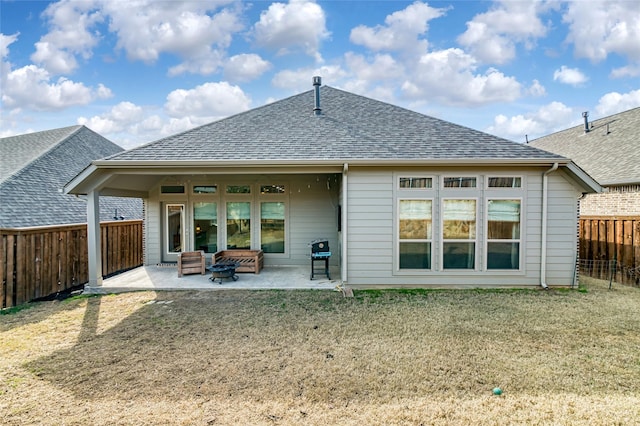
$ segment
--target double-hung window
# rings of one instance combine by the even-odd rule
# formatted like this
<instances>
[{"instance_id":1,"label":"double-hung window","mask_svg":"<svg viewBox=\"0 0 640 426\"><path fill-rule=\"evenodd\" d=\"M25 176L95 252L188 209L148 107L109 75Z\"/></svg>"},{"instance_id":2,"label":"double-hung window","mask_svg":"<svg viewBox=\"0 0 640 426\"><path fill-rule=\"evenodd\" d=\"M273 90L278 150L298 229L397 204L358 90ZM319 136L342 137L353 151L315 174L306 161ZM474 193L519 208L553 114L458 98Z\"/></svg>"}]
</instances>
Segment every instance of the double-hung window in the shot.
<instances>
[{"instance_id":1,"label":"double-hung window","mask_svg":"<svg viewBox=\"0 0 640 426\"><path fill-rule=\"evenodd\" d=\"M520 269L521 224L521 199L488 199L487 204L487 270L516 270Z\"/></svg>"},{"instance_id":2,"label":"double-hung window","mask_svg":"<svg viewBox=\"0 0 640 426\"><path fill-rule=\"evenodd\" d=\"M442 236L443 240L442 244L443 250L442 255L443 265L443 269L467 269L474 270L476 267L476 242L477 234L476 230L477 204L477 199L444 199L442 202Z\"/></svg>"},{"instance_id":3,"label":"double-hung window","mask_svg":"<svg viewBox=\"0 0 640 426\"><path fill-rule=\"evenodd\" d=\"M432 200L426 199L401 199L399 202L399 269L431 269L432 224Z\"/></svg>"},{"instance_id":4,"label":"double-hung window","mask_svg":"<svg viewBox=\"0 0 640 426\"><path fill-rule=\"evenodd\" d=\"M399 196L397 203L397 227L398 233L397 248L398 270L431 270L432 266L433 218L433 178L426 176L416 176L399 176L397 181Z\"/></svg>"}]
</instances>

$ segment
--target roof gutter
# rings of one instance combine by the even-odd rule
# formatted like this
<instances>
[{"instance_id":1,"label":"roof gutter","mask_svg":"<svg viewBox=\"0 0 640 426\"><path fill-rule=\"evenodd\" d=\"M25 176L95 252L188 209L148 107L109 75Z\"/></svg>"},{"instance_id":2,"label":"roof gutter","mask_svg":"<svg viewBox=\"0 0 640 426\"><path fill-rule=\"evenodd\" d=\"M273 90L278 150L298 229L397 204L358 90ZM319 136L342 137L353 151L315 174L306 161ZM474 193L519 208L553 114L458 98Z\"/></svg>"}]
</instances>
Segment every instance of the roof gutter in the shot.
<instances>
[{"instance_id":1,"label":"roof gutter","mask_svg":"<svg viewBox=\"0 0 640 426\"><path fill-rule=\"evenodd\" d=\"M408 166L414 165L418 166L433 165L443 166L448 165L541 165L556 163L563 165L570 163L569 159L560 157L549 159L519 159L489 158L481 159L465 158L461 159L457 158L425 159L416 158L410 159L339 159L292 159L288 160L278 159L225 160L168 160L164 161L106 160L98 160L91 163L98 168L132 168L139 169L149 168L182 167L186 168L199 167L234 168L241 166L252 166L273 167L311 165L341 166L347 162L352 166L386 166L391 167L399 165Z\"/></svg>"},{"instance_id":2,"label":"roof gutter","mask_svg":"<svg viewBox=\"0 0 640 426\"><path fill-rule=\"evenodd\" d=\"M542 204L541 245L541 255L540 278L540 283L541 287L547 290L548 286L546 282L546 267L547 237L548 206L548 175L558 169L559 165L558 163L554 163L552 167L543 173L542 178Z\"/></svg>"}]
</instances>

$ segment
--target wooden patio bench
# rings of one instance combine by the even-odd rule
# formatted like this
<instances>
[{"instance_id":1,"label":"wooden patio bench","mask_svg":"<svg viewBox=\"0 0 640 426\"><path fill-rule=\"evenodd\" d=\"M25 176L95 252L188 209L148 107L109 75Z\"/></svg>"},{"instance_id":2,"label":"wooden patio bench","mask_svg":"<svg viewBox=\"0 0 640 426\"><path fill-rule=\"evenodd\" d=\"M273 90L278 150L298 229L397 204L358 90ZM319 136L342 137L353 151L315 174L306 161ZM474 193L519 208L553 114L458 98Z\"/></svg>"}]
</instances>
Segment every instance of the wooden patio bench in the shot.
<instances>
[{"instance_id":1,"label":"wooden patio bench","mask_svg":"<svg viewBox=\"0 0 640 426\"><path fill-rule=\"evenodd\" d=\"M237 249L230 249L216 252L213 256L212 261L213 264L229 262L234 262L238 264L235 272L252 272L258 275L260 271L264 266L264 257L263 250Z\"/></svg>"},{"instance_id":2,"label":"wooden patio bench","mask_svg":"<svg viewBox=\"0 0 640 426\"><path fill-rule=\"evenodd\" d=\"M194 274L199 273L204 276L205 272L205 263L206 263L204 250L188 252L182 252L178 254L178 277L182 277L183 274Z\"/></svg>"}]
</instances>

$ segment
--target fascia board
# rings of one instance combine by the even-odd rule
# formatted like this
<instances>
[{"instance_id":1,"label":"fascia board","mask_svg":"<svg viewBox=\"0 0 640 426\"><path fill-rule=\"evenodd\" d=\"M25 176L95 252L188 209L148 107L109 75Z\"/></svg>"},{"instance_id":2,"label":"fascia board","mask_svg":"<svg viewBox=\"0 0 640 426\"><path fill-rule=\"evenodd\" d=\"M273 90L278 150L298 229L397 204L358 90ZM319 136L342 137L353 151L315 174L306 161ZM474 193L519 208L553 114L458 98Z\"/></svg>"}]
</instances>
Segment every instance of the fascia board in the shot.
<instances>
[{"instance_id":1,"label":"fascia board","mask_svg":"<svg viewBox=\"0 0 640 426\"><path fill-rule=\"evenodd\" d=\"M448 158L436 159L332 159L292 160L226 160L222 161L216 160L176 161L145 161L109 160L95 161L94 165L102 169L156 169L179 168L194 168L203 167L212 168L263 167L267 168L278 167L313 166L341 166L346 163L351 165L368 166L397 166L416 165L420 166L429 165L447 166L458 165L498 165L502 166L523 165L533 166L537 165L544 166L556 163L564 165L571 161L563 157L548 159L511 159L497 158L475 159L471 158L467 159Z\"/></svg>"},{"instance_id":2,"label":"fascia board","mask_svg":"<svg viewBox=\"0 0 640 426\"><path fill-rule=\"evenodd\" d=\"M599 183L583 170L573 162L569 162L566 166L568 170L589 192L594 193L599 193L603 191L602 187Z\"/></svg>"}]
</instances>

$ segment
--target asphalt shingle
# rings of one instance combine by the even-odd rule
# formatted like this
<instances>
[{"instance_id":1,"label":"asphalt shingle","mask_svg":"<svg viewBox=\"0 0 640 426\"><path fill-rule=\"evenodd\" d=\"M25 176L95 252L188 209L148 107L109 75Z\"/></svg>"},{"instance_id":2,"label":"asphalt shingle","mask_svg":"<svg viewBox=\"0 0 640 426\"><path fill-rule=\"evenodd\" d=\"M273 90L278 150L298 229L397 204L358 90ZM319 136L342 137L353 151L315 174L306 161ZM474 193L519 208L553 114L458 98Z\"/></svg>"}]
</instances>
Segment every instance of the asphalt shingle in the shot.
<instances>
[{"instance_id":1,"label":"asphalt shingle","mask_svg":"<svg viewBox=\"0 0 640 426\"><path fill-rule=\"evenodd\" d=\"M86 222L86 201L71 195L60 193L63 186L77 174L89 165L92 160L103 158L123 150L121 147L83 126L72 126L63 128L0 139L0 150L2 154L2 169L7 175L0 183L0 227L23 227ZM101 197L101 220L112 220L117 208L118 215L130 219L141 219L142 203L140 199L126 199L111 197ZM31 149L31 156L27 153Z\"/></svg>"},{"instance_id":2,"label":"asphalt shingle","mask_svg":"<svg viewBox=\"0 0 640 426\"><path fill-rule=\"evenodd\" d=\"M557 159L561 156L523 144L514 142L389 104L323 85L320 94L322 115L313 115L314 91L309 91L175 135L111 156L110 160L151 161L206 161L245 160L249 161L326 160L389 160L478 159Z\"/></svg>"},{"instance_id":3,"label":"asphalt shingle","mask_svg":"<svg viewBox=\"0 0 640 426\"><path fill-rule=\"evenodd\" d=\"M593 121L589 124L589 132L584 132L584 124L530 141L530 145L558 154L571 159L603 186L635 184L640 184L640 107Z\"/></svg>"}]
</instances>

